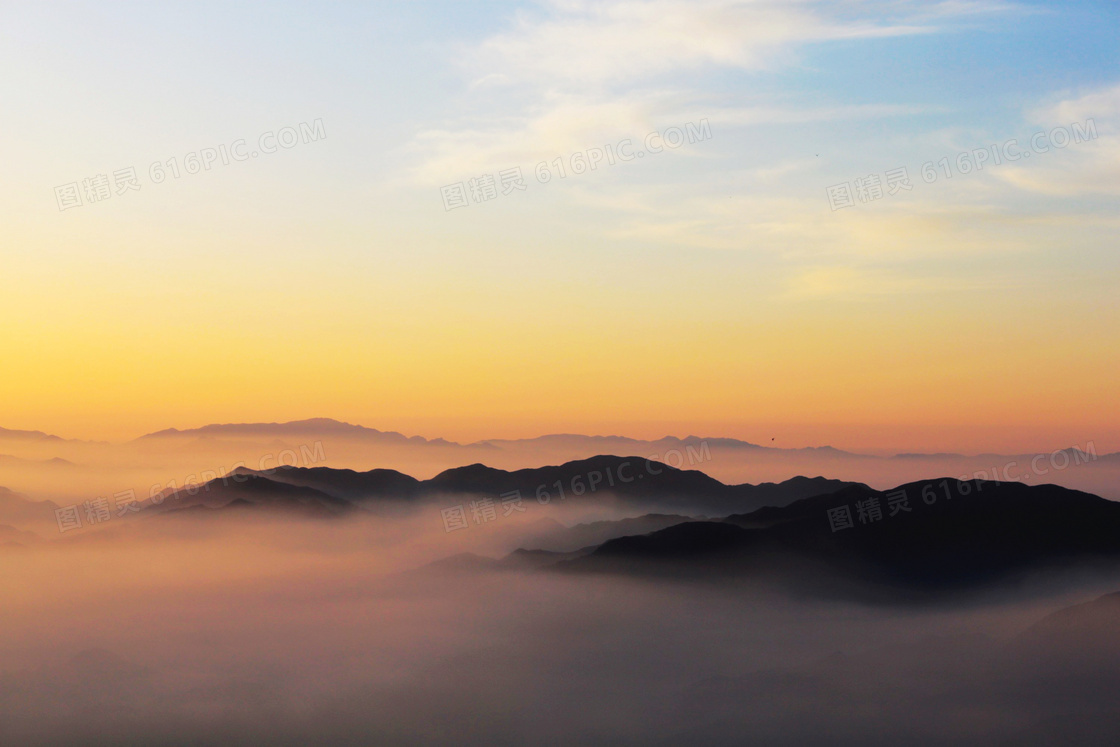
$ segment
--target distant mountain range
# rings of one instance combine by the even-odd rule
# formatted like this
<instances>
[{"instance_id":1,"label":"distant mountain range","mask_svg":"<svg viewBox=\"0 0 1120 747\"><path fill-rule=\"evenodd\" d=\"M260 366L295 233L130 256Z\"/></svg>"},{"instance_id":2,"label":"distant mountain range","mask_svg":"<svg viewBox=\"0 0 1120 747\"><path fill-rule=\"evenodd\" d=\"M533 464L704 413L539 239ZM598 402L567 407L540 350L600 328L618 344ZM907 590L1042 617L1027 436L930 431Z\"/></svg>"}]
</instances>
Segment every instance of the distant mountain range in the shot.
<instances>
[{"instance_id":1,"label":"distant mountain range","mask_svg":"<svg viewBox=\"0 0 1120 747\"><path fill-rule=\"evenodd\" d=\"M683 438L672 436L649 440L613 435L552 434L520 439L487 439L466 443L437 438L410 436L394 431L383 431L329 418L313 418L289 422L212 424L190 429L170 428L144 435L131 442L138 445L174 442L178 440L204 441L258 439L277 440L290 439L335 438L372 445L460 450L508 450L542 448L567 449L591 453L636 453L648 448L663 454L675 449L683 453L703 454L712 449L733 450L778 456L809 456L826 459L857 460L1025 460L1029 461L1035 454L993 454L921 453L907 452L885 457L842 450L830 446L786 448L774 444L764 445L732 438L689 436ZM0 440L106 445L101 442L71 440L38 431L0 429ZM1064 451L1077 463L1120 464L1120 452L1097 455L1071 448Z\"/></svg>"},{"instance_id":2,"label":"distant mountain range","mask_svg":"<svg viewBox=\"0 0 1120 747\"><path fill-rule=\"evenodd\" d=\"M212 424L198 428L182 430L171 428L141 436L137 441L180 438L255 437L277 438L333 435L345 438L399 444L446 446L463 446L440 438L428 439L418 436L409 437L397 432L378 430L326 418L316 418L282 423Z\"/></svg>"},{"instance_id":3,"label":"distant mountain range","mask_svg":"<svg viewBox=\"0 0 1120 747\"><path fill-rule=\"evenodd\" d=\"M39 431L16 430L0 428L0 440L37 441L64 441L62 438Z\"/></svg>"},{"instance_id":4,"label":"distant mountain range","mask_svg":"<svg viewBox=\"0 0 1120 747\"><path fill-rule=\"evenodd\" d=\"M51 501L31 501L27 497L0 486L0 524L10 524L21 525L26 523L49 522L55 522L55 511L59 506Z\"/></svg>"},{"instance_id":5,"label":"distant mountain range","mask_svg":"<svg viewBox=\"0 0 1120 747\"><path fill-rule=\"evenodd\" d=\"M0 428L0 442L15 442L21 444L48 444L52 443L82 445L107 445L105 442L66 438L36 430L21 430Z\"/></svg>"},{"instance_id":6,"label":"distant mountain range","mask_svg":"<svg viewBox=\"0 0 1120 747\"><path fill-rule=\"evenodd\" d=\"M846 451L829 446L790 448L758 444L733 438L689 436L683 438L668 436L654 440L645 440L616 435L598 436L575 434L551 434L522 439L488 439L467 443L405 435L394 431L383 431L327 418L316 418L282 423L213 424L193 429L170 428L140 437L137 442L179 438L271 438L329 436L385 444L446 447L466 449L502 449L533 446L588 449L603 453L610 451L620 453L640 447L686 450L692 448L751 450L776 454L799 454L846 459L882 459L877 456ZM972 456L952 453L899 453L890 459L1030 459L1034 454L1003 455L999 454L981 454ZM1120 462L1120 452L1097 456L1093 461L1103 460ZM1075 448L1066 450L1071 457L1083 453Z\"/></svg>"},{"instance_id":7,"label":"distant mountain range","mask_svg":"<svg viewBox=\"0 0 1120 747\"><path fill-rule=\"evenodd\" d=\"M71 461L58 457L48 459L38 460L27 459L4 454L0 454L0 465L28 465L58 467L72 467L76 465Z\"/></svg>"},{"instance_id":8,"label":"distant mountain range","mask_svg":"<svg viewBox=\"0 0 1120 747\"><path fill-rule=\"evenodd\" d=\"M453 442L441 438L429 439L418 436L406 436L396 431L383 431L327 418L316 418L283 423L213 424L193 429L182 430L171 428L141 436L137 441L179 438L259 437L268 438L331 436L386 444L409 445L425 445L474 449L490 449L529 445L560 447L594 447L601 451L608 449L622 449L651 444L684 449L690 446L697 448L706 443L709 448L761 449L784 451L730 438L703 438L696 436L681 438L670 436L655 440L644 440L621 436L591 436L576 434L551 434L525 439L490 439L466 443ZM843 452L826 446L784 450L789 451L834 452L840 456Z\"/></svg>"}]
</instances>

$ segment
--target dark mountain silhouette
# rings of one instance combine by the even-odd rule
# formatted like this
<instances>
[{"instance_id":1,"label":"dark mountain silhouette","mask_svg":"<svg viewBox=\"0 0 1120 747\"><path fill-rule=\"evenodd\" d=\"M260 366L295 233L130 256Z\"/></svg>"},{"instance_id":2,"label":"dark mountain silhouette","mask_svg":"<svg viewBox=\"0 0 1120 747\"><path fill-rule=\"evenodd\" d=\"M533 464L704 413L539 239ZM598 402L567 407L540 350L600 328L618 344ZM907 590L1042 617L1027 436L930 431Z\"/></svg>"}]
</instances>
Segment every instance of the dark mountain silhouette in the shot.
<instances>
[{"instance_id":1,"label":"dark mountain silhouette","mask_svg":"<svg viewBox=\"0 0 1120 747\"><path fill-rule=\"evenodd\" d=\"M1052 485L1035 486L937 478L880 492L858 484L830 494L804 499L784 507L769 507L716 522L691 522L637 537L609 540L584 557L556 565L568 571L644 572L752 574L776 572L801 583L810 568L822 589L842 578L884 588L931 591L959 589L1049 568L1117 563L1120 559L1120 503ZM854 526L832 531L828 511L848 507ZM860 520L859 502L876 502L882 518L867 514ZM906 495L910 512L891 508L891 496Z\"/></svg>"},{"instance_id":2,"label":"dark mountain silhouette","mask_svg":"<svg viewBox=\"0 0 1120 747\"><path fill-rule=\"evenodd\" d=\"M398 513L416 505L488 497L496 502L504 495L520 493L523 503L567 503L585 501L612 500L637 508L724 515L770 505L785 505L809 496L832 492L853 485L842 481L799 477L779 484L726 485L698 471L684 471L640 457L601 456L560 465L510 472L476 464L446 471L424 482L393 470L377 469L366 472L328 468L281 467L263 472L239 468L224 476L188 490L164 491L160 502L153 501L147 511L161 513L198 506L214 509L231 506L238 498L256 507L290 509L297 505L333 516L353 510ZM566 538L567 549L597 543L627 531L604 525L578 530ZM647 531L687 519L659 519L647 517L633 529Z\"/></svg>"},{"instance_id":3,"label":"dark mountain silhouette","mask_svg":"<svg viewBox=\"0 0 1120 747\"><path fill-rule=\"evenodd\" d=\"M647 558L658 562L681 559L739 557L754 547L759 534L725 522L709 521L695 521L678 524L646 535L620 537L608 541L594 550L592 554L596 559L624 558Z\"/></svg>"},{"instance_id":4,"label":"dark mountain silhouette","mask_svg":"<svg viewBox=\"0 0 1120 747\"><path fill-rule=\"evenodd\" d=\"M412 477L391 469L376 469L365 472L359 472L348 469L337 469L322 467L281 467L264 472L259 472L245 468L238 468L230 474L248 477L264 477L271 481L315 489L336 498L358 503L380 500L413 500L420 495L421 482Z\"/></svg>"},{"instance_id":5,"label":"dark mountain silhouette","mask_svg":"<svg viewBox=\"0 0 1120 747\"><path fill-rule=\"evenodd\" d=\"M715 500L728 505L737 498L746 497L756 486L727 486L701 472L680 470L640 457L597 456L560 465L509 472L476 464L444 471L425 484L429 491L453 494L464 493L504 493L519 491L527 498L538 500L538 494L549 501L574 500L596 492L609 493L625 501L648 504L660 498L686 496L695 501Z\"/></svg>"},{"instance_id":6,"label":"dark mountain silhouette","mask_svg":"<svg viewBox=\"0 0 1120 747\"><path fill-rule=\"evenodd\" d=\"M365 472L327 468L282 467L264 472L239 468L235 473L243 479L256 478L309 488L369 509L390 502L436 501L456 496L484 496L497 500L501 495L519 492L524 502L555 503L604 499L607 495L626 504L649 509L669 508L695 513L722 515L769 505L785 505L802 498L831 492L853 484L837 480L799 477L781 483L726 485L700 471L682 470L640 457L599 456L558 465L510 472L478 464L447 470L424 482L395 471L382 469Z\"/></svg>"},{"instance_id":7,"label":"dark mountain silhouette","mask_svg":"<svg viewBox=\"0 0 1120 747\"><path fill-rule=\"evenodd\" d=\"M538 533L530 542L526 542L525 551L546 551L558 553L572 552L584 548L593 547L618 537L646 534L687 522L703 520L703 517L693 517L676 514L647 514L642 516L617 520L605 520L579 524L569 527L558 525L545 532Z\"/></svg>"},{"instance_id":8,"label":"dark mountain silhouette","mask_svg":"<svg viewBox=\"0 0 1120 747\"><path fill-rule=\"evenodd\" d=\"M205 515L209 512L217 513L216 509L264 510L320 517L338 516L357 509L353 503L312 488L274 481L259 475L253 477L242 475L237 480L231 476L216 479L192 489L164 490L157 501L151 501L142 512L162 514L171 513L182 514L189 511L193 515Z\"/></svg>"},{"instance_id":9,"label":"dark mountain silhouette","mask_svg":"<svg viewBox=\"0 0 1120 747\"><path fill-rule=\"evenodd\" d=\"M678 469L643 457L603 455L553 466L509 472L477 464L445 471L423 485L425 492L455 494L465 493L500 494L519 491L525 500L554 501L580 501L596 494L609 494L622 503L647 508L665 508L720 515L767 505L782 505L808 496L835 491L852 483L821 478L796 478L779 484L767 483L760 485L726 485L700 471Z\"/></svg>"}]
</instances>

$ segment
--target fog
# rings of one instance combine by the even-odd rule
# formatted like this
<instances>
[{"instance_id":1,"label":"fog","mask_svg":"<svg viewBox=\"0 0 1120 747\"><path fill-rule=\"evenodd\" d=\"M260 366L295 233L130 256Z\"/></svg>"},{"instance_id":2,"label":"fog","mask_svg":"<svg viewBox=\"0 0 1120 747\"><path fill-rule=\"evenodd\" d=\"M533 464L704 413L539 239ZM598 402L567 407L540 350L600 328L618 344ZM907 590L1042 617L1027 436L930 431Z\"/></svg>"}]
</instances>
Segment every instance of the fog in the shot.
<instances>
[{"instance_id":1,"label":"fog","mask_svg":"<svg viewBox=\"0 0 1120 747\"><path fill-rule=\"evenodd\" d=\"M706 583L481 568L465 560L429 564L467 551L500 558L544 518L572 523L589 517L551 506L490 528L447 533L434 509L414 516L302 520L231 515L149 517L0 554L0 742L7 744L249 744L362 743L393 744L984 744L1052 741L1053 734L1076 734L1078 743L1111 743L1117 733L1115 635L1102 639L1099 628L1064 627L1057 647L1051 631L1023 633L1053 611L1120 588L1120 577L1068 579L1060 596L1029 586L934 605L876 606L798 596L751 580Z\"/></svg>"},{"instance_id":2,"label":"fog","mask_svg":"<svg viewBox=\"0 0 1120 747\"><path fill-rule=\"evenodd\" d=\"M1056 630L1035 628L1048 614L1120 589L1120 574L1047 577L922 604L860 604L838 593L809 596L763 578L739 577L733 582L576 573L486 562L525 547L569 552L579 545L556 534L565 525L638 516L657 507L618 504L603 490L591 500L540 505L527 494L523 511L449 532L439 509L466 501L462 493L409 510L318 519L220 509L155 515L147 511L60 533L51 505L35 509L0 493L0 581L0 744L302 744L314 741L390 744L937 744L1048 743L1061 736L1085 744L1114 744L1120 715L1110 701L1120 666L1114 614ZM156 491L195 485L238 466L264 470L279 465L396 469L422 479L474 461L509 470L551 464L597 454L603 445L574 441L492 448L420 444L377 445L312 433L305 439L179 439L110 445L59 441L3 442L0 484L28 498L64 506L132 490L141 501ZM614 449L709 473L727 483L777 481L801 474L821 474L886 488L917 477L1017 466L1024 482L1053 482L1108 495L1118 483L1114 461L1039 460L939 457L896 459L699 446L692 450L651 442Z\"/></svg>"},{"instance_id":3,"label":"fog","mask_svg":"<svg viewBox=\"0 0 1120 747\"><path fill-rule=\"evenodd\" d=\"M803 475L863 482L879 490L938 474L1038 484L1053 483L1120 501L1120 455L1099 453L1090 442L1069 445L1083 452L1048 451L1036 454L968 456L932 455L898 458L844 453L833 450L767 449L723 446L717 438L688 443L597 440L583 437L564 437L468 446L428 442L387 442L341 436L331 430L311 431L298 436L254 435L154 438L115 444L57 440L0 439L0 485L36 500L68 504L133 490L142 500L161 490L199 484L223 475L239 465L263 471L282 465L305 467L325 466L358 470L393 469L423 480L445 470L473 463L509 470L552 465L602 454L647 457L681 469L700 470L728 484L776 482Z\"/></svg>"}]
</instances>

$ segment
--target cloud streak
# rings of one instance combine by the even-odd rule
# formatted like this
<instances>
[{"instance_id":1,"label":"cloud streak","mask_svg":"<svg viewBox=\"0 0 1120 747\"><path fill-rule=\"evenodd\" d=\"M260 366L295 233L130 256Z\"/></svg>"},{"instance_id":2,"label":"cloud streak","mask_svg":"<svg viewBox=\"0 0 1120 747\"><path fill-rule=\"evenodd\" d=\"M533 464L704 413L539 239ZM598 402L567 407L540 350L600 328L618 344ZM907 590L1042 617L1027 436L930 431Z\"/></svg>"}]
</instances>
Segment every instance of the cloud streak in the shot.
<instances>
[{"instance_id":1,"label":"cloud streak","mask_svg":"<svg viewBox=\"0 0 1120 747\"><path fill-rule=\"evenodd\" d=\"M844 15L825 4L659 0L655 2L594 3L556 0L535 13L519 12L509 28L466 50L462 67L466 89L459 114L418 131L409 149L416 155L413 176L418 183L431 185L476 172L544 158L706 116L714 122L742 125L816 122L823 120L907 115L924 112L929 108L890 103L831 107L790 105L761 98L746 105L728 105L727 96L711 85L709 74L721 71L742 74L780 71L796 64L798 50L807 45L937 33L943 20L1004 6L952 3L931 8L863 3Z\"/></svg>"}]
</instances>

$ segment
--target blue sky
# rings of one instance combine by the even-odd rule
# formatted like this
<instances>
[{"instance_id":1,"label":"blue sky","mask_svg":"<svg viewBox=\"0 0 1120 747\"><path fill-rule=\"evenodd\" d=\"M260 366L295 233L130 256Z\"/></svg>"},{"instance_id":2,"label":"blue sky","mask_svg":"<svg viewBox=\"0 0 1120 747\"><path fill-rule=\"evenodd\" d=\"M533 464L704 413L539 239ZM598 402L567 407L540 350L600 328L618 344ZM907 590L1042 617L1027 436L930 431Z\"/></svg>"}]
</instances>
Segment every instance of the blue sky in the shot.
<instances>
[{"instance_id":1,"label":"blue sky","mask_svg":"<svg viewBox=\"0 0 1120 747\"><path fill-rule=\"evenodd\" d=\"M233 367L266 360L276 376L263 386L185 365L180 385L215 394L207 420L263 415L314 376L274 347L281 343L333 364L343 393L306 392L290 404L293 418L330 415L408 431L412 416L468 422L484 413L515 428L595 428L594 411L620 430L643 419L648 397L659 401L650 421L713 424L728 432L747 423L782 419L885 423L937 417L992 420L1044 429L1066 417L1057 393L1073 375L1085 392L1074 414L1079 423L1103 423L1120 404L1100 389L1115 363L1117 258L1114 250L1120 180L1120 8L1115 3L915 2L556 2L532 3L38 4L5 8L0 17L2 208L9 239L0 302L15 323L0 340L26 357L3 393L28 405L11 416L28 427L54 395L43 375L77 344L95 375L58 409L80 408L84 424L99 423L160 369L144 352L158 342L185 353L221 346ZM327 138L155 185L149 166L321 119ZM711 139L541 184L533 168L613 143L704 121ZM920 167L1091 118L1094 139L926 184ZM60 211L55 187L127 167L136 168L142 189ZM825 188L905 166L913 189L832 210ZM446 211L441 188L520 167L527 189ZM603 348L603 328L680 339L697 370L686 374L640 345ZM509 358L564 358L581 384L516 385L525 401L504 396L525 371ZM154 386L144 407L119 427L166 428L180 411L171 388ZM841 368L862 368L870 355L878 362L867 380L826 383L795 373L824 355ZM960 355L976 350L974 362L931 374L927 362ZM1007 391L1000 382L1026 367L1039 368ZM358 341L372 349L367 360L343 358ZM1073 350L1085 361L1080 373L1060 364ZM964 389L969 405L957 414L953 394ZM1023 397L1046 402L1024 416ZM385 395L361 389L372 375ZM572 407L596 389L612 393Z\"/></svg>"}]
</instances>

